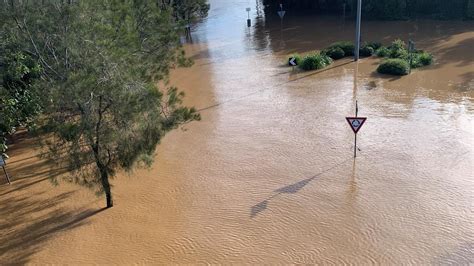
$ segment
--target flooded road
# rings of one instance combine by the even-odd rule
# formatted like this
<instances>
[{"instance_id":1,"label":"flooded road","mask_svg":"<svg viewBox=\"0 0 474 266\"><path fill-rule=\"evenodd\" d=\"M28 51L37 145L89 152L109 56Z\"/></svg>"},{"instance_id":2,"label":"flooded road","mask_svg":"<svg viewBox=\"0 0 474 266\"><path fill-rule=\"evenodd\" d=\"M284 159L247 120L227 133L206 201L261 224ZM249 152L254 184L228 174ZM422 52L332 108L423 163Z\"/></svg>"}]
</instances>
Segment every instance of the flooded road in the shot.
<instances>
[{"instance_id":1,"label":"flooded road","mask_svg":"<svg viewBox=\"0 0 474 266\"><path fill-rule=\"evenodd\" d=\"M186 44L186 51L196 62L192 68L175 70L170 82L186 92L186 103L201 109L202 121L186 125L185 129L170 133L159 147L155 165L149 170L138 170L130 176L122 175L114 180L116 207L88 218L88 222L69 230L64 230L31 249L27 256L31 262L63 263L67 262L94 263L347 263L367 264L448 263L474 263L474 214L474 22L429 21L401 22L362 22L363 40L381 40L387 44L396 38L413 39L418 47L434 54L435 64L401 78L374 74L380 59L367 57L357 64L348 59L337 61L326 69L313 72L295 72L285 66L289 53L322 49L332 42L353 39L353 22L334 17L286 15L282 22L275 16L258 15L253 1L212 0L209 17L193 29L193 41ZM355 100L359 101L359 115L369 117L358 137L358 158L353 160L353 134L344 117L354 115ZM41 183L32 191L18 190L0 195L2 201L28 195L57 193L77 189L72 186L62 186L51 191L49 183ZM90 192L81 190L60 206L80 211L85 206L101 206L102 199L95 199ZM246 6L252 6L252 28L246 28ZM4 249L6 258L13 259L23 254ZM17 152L17 160L28 155Z\"/></svg>"}]
</instances>

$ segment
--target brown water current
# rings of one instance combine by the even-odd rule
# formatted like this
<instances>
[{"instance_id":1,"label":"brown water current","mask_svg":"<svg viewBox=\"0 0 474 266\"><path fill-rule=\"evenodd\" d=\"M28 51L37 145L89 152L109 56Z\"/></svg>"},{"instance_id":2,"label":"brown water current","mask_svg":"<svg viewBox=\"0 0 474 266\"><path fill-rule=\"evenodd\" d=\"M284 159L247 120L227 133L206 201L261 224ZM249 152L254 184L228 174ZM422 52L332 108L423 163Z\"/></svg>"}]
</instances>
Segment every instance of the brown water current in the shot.
<instances>
[{"instance_id":1,"label":"brown water current","mask_svg":"<svg viewBox=\"0 0 474 266\"><path fill-rule=\"evenodd\" d=\"M121 175L114 180L115 208L98 213L93 212L104 203L89 191L66 184L54 189L44 180L45 171L25 170L32 153L24 151L21 145L13 146L10 170L17 176L39 172L32 181L19 180L10 187L0 186L0 201L10 203L0 207L0 262L67 263L256 263L401 264L474 263L474 22L425 20L394 22L363 21L362 38L367 41L380 40L387 44L396 38L413 39L418 48L432 52L435 58L435 65L415 70L407 77L380 76L374 72L381 59L365 58L355 63L349 58L337 61L324 70L309 72L294 71L284 65L290 53L318 50L335 41L350 40L354 37L354 22L334 16L305 16L288 13L283 20L255 10L255 1L239 0L212 0L209 17L193 28L193 40L185 44L186 51L196 62L192 68L174 70L170 82L186 92L186 103L200 109L203 118L169 134L160 145L153 168ZM359 115L369 117L358 135L358 158L353 160L353 134L344 117L354 115L355 100L359 102ZM246 6L252 6L252 28L246 28ZM44 217L58 217L47 224ZM14 206L25 206L22 212Z\"/></svg>"}]
</instances>

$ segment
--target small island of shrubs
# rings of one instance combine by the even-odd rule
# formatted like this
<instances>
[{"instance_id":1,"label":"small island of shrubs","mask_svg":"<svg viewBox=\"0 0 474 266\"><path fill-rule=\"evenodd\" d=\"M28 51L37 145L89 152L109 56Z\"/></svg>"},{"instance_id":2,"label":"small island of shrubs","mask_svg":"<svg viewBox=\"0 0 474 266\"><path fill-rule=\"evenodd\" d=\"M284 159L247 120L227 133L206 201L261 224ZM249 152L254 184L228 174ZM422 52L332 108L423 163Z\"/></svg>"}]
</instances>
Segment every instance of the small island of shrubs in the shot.
<instances>
[{"instance_id":1,"label":"small island of shrubs","mask_svg":"<svg viewBox=\"0 0 474 266\"><path fill-rule=\"evenodd\" d=\"M389 46L385 47L381 43L375 42L364 43L359 51L360 57L368 57L374 55L384 58L384 59L377 69L377 72L382 74L401 75L405 75L409 74L411 69L429 65L434 61L432 55L421 50L413 50L411 54L407 48L406 44L401 40L397 39ZM319 52L315 52L303 57L297 54L294 54L290 57L294 57L297 64L302 70L316 70L324 68L331 64L333 60L338 60L349 56L353 56L355 48L352 42L343 41L334 43Z\"/></svg>"}]
</instances>

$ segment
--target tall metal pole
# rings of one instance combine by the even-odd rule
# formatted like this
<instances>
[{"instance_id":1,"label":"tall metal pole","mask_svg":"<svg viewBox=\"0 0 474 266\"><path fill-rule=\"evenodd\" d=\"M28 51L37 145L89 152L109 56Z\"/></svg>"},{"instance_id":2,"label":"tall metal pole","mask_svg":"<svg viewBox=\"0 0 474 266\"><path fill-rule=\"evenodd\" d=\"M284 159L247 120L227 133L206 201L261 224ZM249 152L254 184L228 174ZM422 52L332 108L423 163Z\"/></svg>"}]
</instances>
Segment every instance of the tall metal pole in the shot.
<instances>
[{"instance_id":1,"label":"tall metal pole","mask_svg":"<svg viewBox=\"0 0 474 266\"><path fill-rule=\"evenodd\" d=\"M361 24L361 14L362 0L357 0L357 12L356 29L355 52L355 59L353 60L358 61L359 59L360 42Z\"/></svg>"}]
</instances>

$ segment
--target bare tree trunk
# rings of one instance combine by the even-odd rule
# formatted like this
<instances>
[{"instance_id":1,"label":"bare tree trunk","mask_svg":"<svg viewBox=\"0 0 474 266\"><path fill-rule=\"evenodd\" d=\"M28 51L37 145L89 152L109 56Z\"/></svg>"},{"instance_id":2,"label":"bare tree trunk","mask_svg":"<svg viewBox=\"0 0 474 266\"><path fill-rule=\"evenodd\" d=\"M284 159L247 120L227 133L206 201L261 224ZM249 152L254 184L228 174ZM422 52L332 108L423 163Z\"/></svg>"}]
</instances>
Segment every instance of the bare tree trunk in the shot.
<instances>
[{"instance_id":1,"label":"bare tree trunk","mask_svg":"<svg viewBox=\"0 0 474 266\"><path fill-rule=\"evenodd\" d=\"M101 175L101 181L104 192L106 196L106 200L107 208L109 208L113 207L113 202L111 190L109 180L108 174L106 170L107 169L100 169Z\"/></svg>"}]
</instances>

